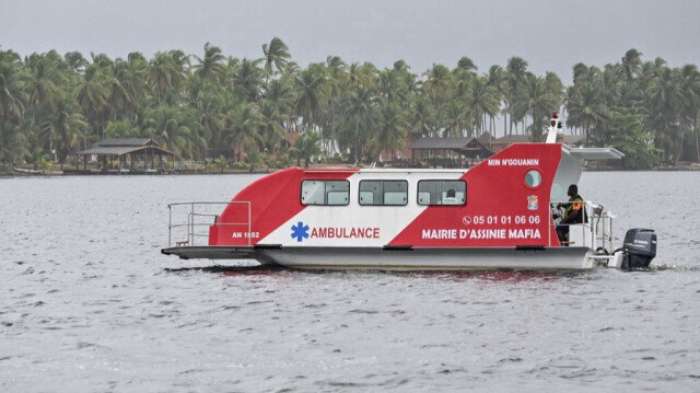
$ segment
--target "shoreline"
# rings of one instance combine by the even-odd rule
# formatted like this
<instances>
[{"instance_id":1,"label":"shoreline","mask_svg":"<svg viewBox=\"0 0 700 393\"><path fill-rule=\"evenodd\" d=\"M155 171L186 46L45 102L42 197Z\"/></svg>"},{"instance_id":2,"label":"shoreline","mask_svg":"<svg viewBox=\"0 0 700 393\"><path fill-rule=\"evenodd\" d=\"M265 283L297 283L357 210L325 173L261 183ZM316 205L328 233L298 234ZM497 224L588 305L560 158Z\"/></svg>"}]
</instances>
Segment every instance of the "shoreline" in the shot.
<instances>
[{"instance_id":1,"label":"shoreline","mask_svg":"<svg viewBox=\"0 0 700 393\"><path fill-rule=\"evenodd\" d=\"M153 173L141 172L124 173L112 172L81 172L75 171L65 172L55 171L31 173L11 172L0 172L0 178L13 178L36 177L47 177L45 178L58 177L85 176L94 177L108 177L131 176L182 176L205 175L259 175L272 173L274 170L239 171L232 170L222 172L218 171L212 172L158 172Z\"/></svg>"},{"instance_id":2,"label":"shoreline","mask_svg":"<svg viewBox=\"0 0 700 393\"><path fill-rule=\"evenodd\" d=\"M260 175L269 174L284 168L278 168L274 169L258 170L253 171L243 170L236 170L192 172L183 172L179 171L173 172L127 172L123 173L115 172L100 172L78 171L60 172L62 171L38 171L35 173L13 172L0 172L0 179L7 178L42 177L47 177L90 176L90 177L107 176L175 176L214 175ZM700 172L700 166L695 167L683 166L678 166L674 167L662 167L638 170L610 168L603 169L597 168L584 168L582 172Z\"/></svg>"}]
</instances>

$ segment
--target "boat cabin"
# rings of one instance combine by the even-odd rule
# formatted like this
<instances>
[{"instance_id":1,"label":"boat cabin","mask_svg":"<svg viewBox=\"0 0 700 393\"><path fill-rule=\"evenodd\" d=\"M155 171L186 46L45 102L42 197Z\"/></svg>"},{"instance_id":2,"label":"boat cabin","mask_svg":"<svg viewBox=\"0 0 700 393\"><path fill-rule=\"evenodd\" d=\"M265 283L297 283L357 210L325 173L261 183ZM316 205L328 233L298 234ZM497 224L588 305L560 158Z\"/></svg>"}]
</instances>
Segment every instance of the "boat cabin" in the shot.
<instances>
[{"instance_id":1,"label":"boat cabin","mask_svg":"<svg viewBox=\"0 0 700 393\"><path fill-rule=\"evenodd\" d=\"M569 185L577 182L581 171L571 153L558 144L519 144L506 149L470 169L368 169L346 168L311 169L289 168L259 179L238 193L209 229L209 246L257 245L276 246L364 247L560 247L552 215L551 204L568 200L565 193Z\"/></svg>"}]
</instances>

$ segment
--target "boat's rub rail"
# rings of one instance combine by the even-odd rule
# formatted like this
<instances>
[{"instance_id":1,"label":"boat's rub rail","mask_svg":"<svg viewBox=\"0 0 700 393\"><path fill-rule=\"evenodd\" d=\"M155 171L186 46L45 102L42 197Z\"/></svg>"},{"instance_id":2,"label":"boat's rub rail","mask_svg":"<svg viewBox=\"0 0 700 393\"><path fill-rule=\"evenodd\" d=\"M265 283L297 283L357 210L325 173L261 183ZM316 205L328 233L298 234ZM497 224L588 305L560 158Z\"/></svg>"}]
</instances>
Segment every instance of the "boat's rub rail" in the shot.
<instances>
[{"instance_id":1,"label":"boat's rub rail","mask_svg":"<svg viewBox=\"0 0 700 393\"><path fill-rule=\"evenodd\" d=\"M545 251L547 247L540 245L518 245L514 247L516 251Z\"/></svg>"},{"instance_id":2,"label":"boat's rub rail","mask_svg":"<svg viewBox=\"0 0 700 393\"><path fill-rule=\"evenodd\" d=\"M407 251L413 250L413 246L411 245L392 245L388 244L384 246L383 245L383 250L388 251Z\"/></svg>"},{"instance_id":3,"label":"boat's rub rail","mask_svg":"<svg viewBox=\"0 0 700 393\"><path fill-rule=\"evenodd\" d=\"M252 247L255 249L281 249L283 245L279 244L256 244L256 245Z\"/></svg>"},{"instance_id":4,"label":"boat's rub rail","mask_svg":"<svg viewBox=\"0 0 700 393\"><path fill-rule=\"evenodd\" d=\"M466 247L414 247L410 245L386 245L380 248L375 247L283 247L279 244L261 244L253 246L185 246L171 247L162 249L161 253L167 255L176 255L183 259L193 259L197 258L212 259L256 259L262 255L268 250L280 250L284 249L296 252L303 250L310 251L317 249L330 249L342 251L351 250L374 250L382 252L417 252L421 253L433 251L438 251L450 253L472 252L476 251L493 252L511 251L558 252L571 252L583 248L577 247L560 247L552 248L533 246L499 247L480 248Z\"/></svg>"}]
</instances>

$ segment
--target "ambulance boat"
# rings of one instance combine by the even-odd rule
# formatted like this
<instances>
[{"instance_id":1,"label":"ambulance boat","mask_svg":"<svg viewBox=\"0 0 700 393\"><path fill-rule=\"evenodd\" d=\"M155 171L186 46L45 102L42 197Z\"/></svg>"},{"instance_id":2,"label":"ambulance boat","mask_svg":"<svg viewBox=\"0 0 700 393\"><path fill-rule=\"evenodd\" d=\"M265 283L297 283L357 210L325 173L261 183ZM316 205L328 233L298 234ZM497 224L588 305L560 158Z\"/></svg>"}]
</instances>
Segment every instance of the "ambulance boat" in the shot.
<instances>
[{"instance_id":1,"label":"ambulance boat","mask_svg":"<svg viewBox=\"0 0 700 393\"><path fill-rule=\"evenodd\" d=\"M569 201L565 193L569 185L579 183L583 161L619 159L624 155L614 148L575 148L555 142L560 121L554 116L545 143L513 144L469 169L443 169L287 168L257 179L225 203L191 202L170 205L170 245L161 252L185 259L254 259L260 263L305 269L440 270L584 270L599 266L626 268L647 268L656 254L656 235L653 230L636 228L627 232L622 247L613 247L613 215L601 205L587 200L584 205L583 223L569 225L569 238L559 239L556 205ZM183 221L173 221L174 213L186 208Z\"/></svg>"}]
</instances>

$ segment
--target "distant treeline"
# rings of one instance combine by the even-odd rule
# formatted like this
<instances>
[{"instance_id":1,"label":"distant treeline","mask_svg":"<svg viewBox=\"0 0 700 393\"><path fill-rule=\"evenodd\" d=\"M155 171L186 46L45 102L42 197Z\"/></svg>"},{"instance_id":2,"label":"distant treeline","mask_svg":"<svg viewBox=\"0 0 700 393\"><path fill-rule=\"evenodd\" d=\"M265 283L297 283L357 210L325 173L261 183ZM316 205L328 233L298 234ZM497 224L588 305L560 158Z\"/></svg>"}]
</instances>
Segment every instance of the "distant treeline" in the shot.
<instances>
[{"instance_id":1,"label":"distant treeline","mask_svg":"<svg viewBox=\"0 0 700 393\"><path fill-rule=\"evenodd\" d=\"M405 146L408 136L475 136L496 130L496 122L502 120L507 134L529 134L534 141L541 137L551 112L564 110L567 128L586 137L588 145L617 146L626 153L625 167L642 168L685 160L700 161L698 121L700 112L700 73L694 64L672 69L661 57L647 62L635 48L627 51L618 63L597 67L578 63L573 68L573 85L566 87L554 72L538 75L529 71L526 59L511 57L504 66L495 65L481 72L469 57L461 57L454 68L437 64L423 74L416 74L401 60L382 70L369 63L347 63L337 56L329 56L326 61L301 67L295 63L283 41L276 37L262 47L260 59L226 57L218 47L206 43L202 54L190 55L178 50L159 52L150 59L135 51L123 59L113 59L103 54L85 56L80 53L35 53L23 58L11 50L0 51L0 166L55 162L63 164L72 153L106 137L152 137L185 159L200 160L221 156L233 161L277 167L318 157L354 163L372 162Z\"/></svg>"}]
</instances>

